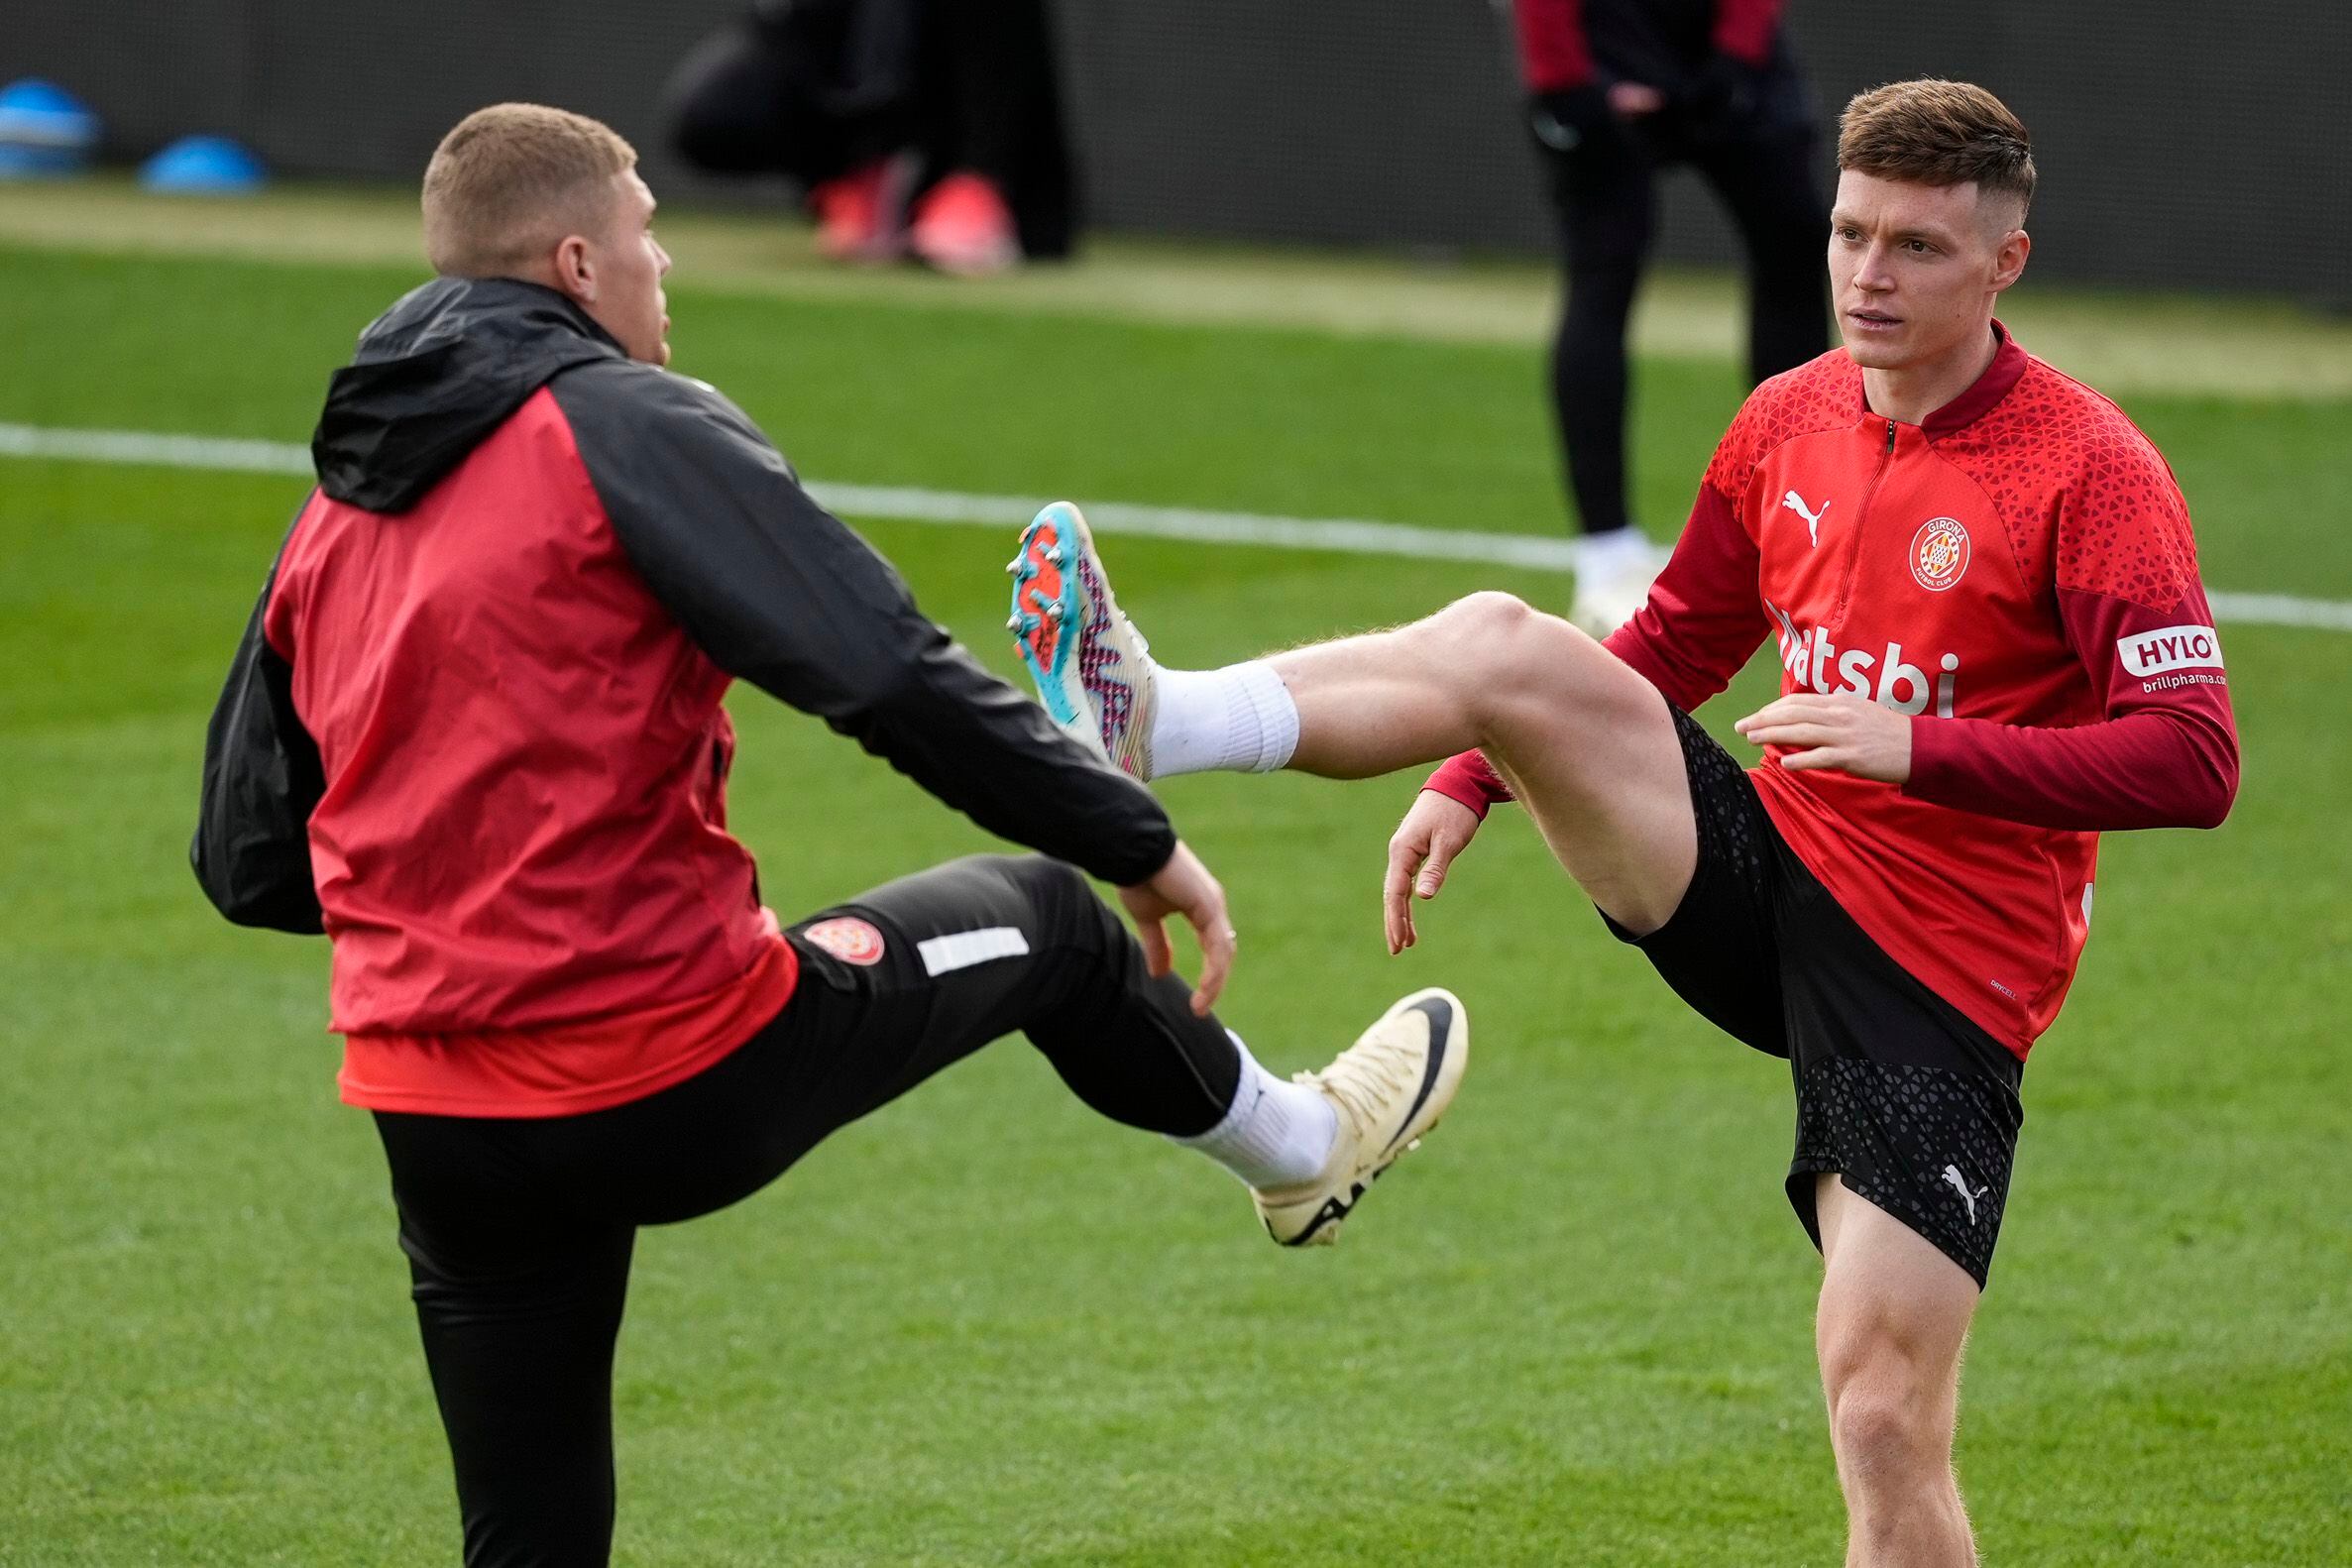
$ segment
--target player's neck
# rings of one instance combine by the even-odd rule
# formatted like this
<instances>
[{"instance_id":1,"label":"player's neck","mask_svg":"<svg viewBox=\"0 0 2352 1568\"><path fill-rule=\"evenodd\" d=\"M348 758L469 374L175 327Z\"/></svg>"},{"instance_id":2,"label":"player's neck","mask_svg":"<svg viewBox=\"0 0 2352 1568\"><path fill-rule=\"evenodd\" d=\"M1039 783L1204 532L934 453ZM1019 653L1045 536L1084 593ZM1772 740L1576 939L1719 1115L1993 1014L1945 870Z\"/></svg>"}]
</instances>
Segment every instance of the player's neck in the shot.
<instances>
[{"instance_id":1,"label":"player's neck","mask_svg":"<svg viewBox=\"0 0 2352 1568\"><path fill-rule=\"evenodd\" d=\"M1930 415L1961 394L1983 375L1999 352L2000 342L1988 319L1979 333L1966 338L1951 352L1932 361L1899 369L1863 369L1866 400L1872 412L1901 423L1920 424Z\"/></svg>"}]
</instances>

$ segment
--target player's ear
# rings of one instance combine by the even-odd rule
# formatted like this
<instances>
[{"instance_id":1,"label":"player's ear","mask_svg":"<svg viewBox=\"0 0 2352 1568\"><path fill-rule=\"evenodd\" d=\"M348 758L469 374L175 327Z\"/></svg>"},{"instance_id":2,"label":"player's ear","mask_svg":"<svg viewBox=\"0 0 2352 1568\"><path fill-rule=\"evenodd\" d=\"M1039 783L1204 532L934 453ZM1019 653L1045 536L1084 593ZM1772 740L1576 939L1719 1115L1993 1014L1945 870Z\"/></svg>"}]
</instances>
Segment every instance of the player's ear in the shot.
<instances>
[{"instance_id":1,"label":"player's ear","mask_svg":"<svg viewBox=\"0 0 2352 1568\"><path fill-rule=\"evenodd\" d=\"M2030 236L2023 228L2012 228L2002 238L1995 250L1992 285L1994 292L2004 290L2018 280L2025 269L2031 248Z\"/></svg>"},{"instance_id":2,"label":"player's ear","mask_svg":"<svg viewBox=\"0 0 2352 1568\"><path fill-rule=\"evenodd\" d=\"M554 252L554 267L558 288L582 305L594 303L597 297L598 284L589 242L581 236L571 235L560 241Z\"/></svg>"}]
</instances>

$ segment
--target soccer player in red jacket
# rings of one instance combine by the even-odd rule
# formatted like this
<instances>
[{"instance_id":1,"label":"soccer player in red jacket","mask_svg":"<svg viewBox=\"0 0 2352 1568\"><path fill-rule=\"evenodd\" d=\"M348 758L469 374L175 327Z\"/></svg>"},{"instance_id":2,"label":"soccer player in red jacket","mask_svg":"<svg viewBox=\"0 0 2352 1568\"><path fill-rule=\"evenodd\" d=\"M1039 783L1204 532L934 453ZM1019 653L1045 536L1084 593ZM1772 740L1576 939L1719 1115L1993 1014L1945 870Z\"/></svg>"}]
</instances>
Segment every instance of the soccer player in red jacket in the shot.
<instances>
[{"instance_id":1,"label":"soccer player in red jacket","mask_svg":"<svg viewBox=\"0 0 2352 1568\"><path fill-rule=\"evenodd\" d=\"M428 1367L454 1461L469 1568L603 1564L614 1527L612 1369L637 1228L704 1215L761 1188L829 1135L1007 1033L1024 1032L1090 1109L1197 1150L1249 1183L1267 1231L1290 1246L1329 1241L1373 1177L1438 1119L1460 1080L1469 1035L1458 1001L1434 988L1401 1000L1322 1072L1275 1078L1210 1012L1235 947L1222 892L1145 788L1102 765L925 616L888 563L813 501L755 424L708 385L667 372L666 257L628 144L593 119L512 103L472 114L441 143L423 183L426 250L440 276L392 304L334 378L313 445L319 472L257 604L208 733L194 866L207 895L235 922L332 938L331 1028L344 1035L342 1097L372 1112L387 1156ZM725 813L735 735L721 700L736 677L823 721L980 825L1044 854L972 856L904 877L783 928ZM1188 921L1205 954L1196 989L1172 974L1166 918ZM1083 871L1118 887L1140 941L1088 887Z\"/></svg>"},{"instance_id":2,"label":"soccer player in red jacket","mask_svg":"<svg viewBox=\"0 0 2352 1568\"><path fill-rule=\"evenodd\" d=\"M2239 762L2222 656L2201 585L2185 505L2161 455L2112 403L2024 351L1993 317L1994 302L2024 272L2034 172L2025 129L1993 95L1974 85L1921 79L1863 93L1846 108L1827 257L1845 347L1760 386L1717 448L1678 547L1643 611L1604 643L1504 594L1477 594L1420 622L1211 672L1162 670L1116 606L1084 528L1041 518L1027 549L1084 545L1058 620L1077 628L1073 653L1025 631L1024 648L1051 715L1142 778L1215 767L1364 777L1450 755L1391 840L1385 913L1392 952L1414 942L1413 898L1431 898L1493 802L1516 799L1609 923L1698 1011L1748 1045L1790 1060L1799 1115L1787 1194L1825 1260L1816 1335L1850 1532L1849 1563L1960 1568L1974 1552L1951 1467L1960 1357L2005 1211L2027 1052L2059 1011L2086 937L2100 830L2217 826L2233 802ZM1783 694L1736 727L1764 756L1745 771L1690 718L1769 638L1778 642Z\"/></svg>"}]
</instances>

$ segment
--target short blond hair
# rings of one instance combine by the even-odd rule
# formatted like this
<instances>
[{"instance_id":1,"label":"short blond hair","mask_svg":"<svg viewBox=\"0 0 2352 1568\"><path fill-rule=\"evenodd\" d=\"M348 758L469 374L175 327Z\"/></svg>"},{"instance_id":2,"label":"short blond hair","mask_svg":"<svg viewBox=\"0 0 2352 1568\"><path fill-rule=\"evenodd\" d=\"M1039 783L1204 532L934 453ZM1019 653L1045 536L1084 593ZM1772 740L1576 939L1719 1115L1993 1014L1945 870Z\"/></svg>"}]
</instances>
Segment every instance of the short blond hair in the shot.
<instances>
[{"instance_id":1,"label":"short blond hair","mask_svg":"<svg viewBox=\"0 0 2352 1568\"><path fill-rule=\"evenodd\" d=\"M428 263L443 277L495 277L526 268L571 234L596 232L609 220L615 195L613 177L634 167L637 155L628 143L601 121L560 109L528 103L503 103L474 111L444 137L427 168L422 188L424 242Z\"/></svg>"},{"instance_id":2,"label":"short blond hair","mask_svg":"<svg viewBox=\"0 0 2352 1568\"><path fill-rule=\"evenodd\" d=\"M1851 98L1841 117L1838 151L1839 168L1890 180L1944 187L1974 181L1981 197L2000 196L2016 201L2020 215L2030 206L2037 178L2027 129L1997 96L1975 84L1924 77L1883 85Z\"/></svg>"}]
</instances>

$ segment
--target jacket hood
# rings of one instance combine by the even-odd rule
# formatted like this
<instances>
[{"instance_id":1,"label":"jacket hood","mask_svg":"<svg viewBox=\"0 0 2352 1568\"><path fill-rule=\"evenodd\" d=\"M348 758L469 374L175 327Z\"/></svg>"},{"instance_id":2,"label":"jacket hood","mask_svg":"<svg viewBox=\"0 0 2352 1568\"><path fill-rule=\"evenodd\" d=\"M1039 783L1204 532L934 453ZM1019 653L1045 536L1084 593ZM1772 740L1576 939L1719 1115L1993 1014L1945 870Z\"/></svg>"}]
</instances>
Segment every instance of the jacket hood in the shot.
<instances>
[{"instance_id":1,"label":"jacket hood","mask_svg":"<svg viewBox=\"0 0 2352 1568\"><path fill-rule=\"evenodd\" d=\"M353 363L335 373L311 445L320 489L332 499L373 511L394 513L408 509L544 385L569 367L605 358L626 358L616 342L562 294L541 285L516 280L440 278L403 296L362 333Z\"/></svg>"}]
</instances>

